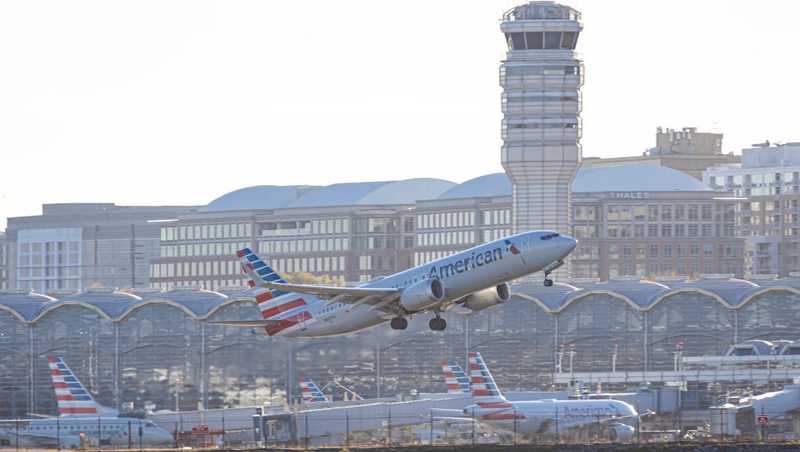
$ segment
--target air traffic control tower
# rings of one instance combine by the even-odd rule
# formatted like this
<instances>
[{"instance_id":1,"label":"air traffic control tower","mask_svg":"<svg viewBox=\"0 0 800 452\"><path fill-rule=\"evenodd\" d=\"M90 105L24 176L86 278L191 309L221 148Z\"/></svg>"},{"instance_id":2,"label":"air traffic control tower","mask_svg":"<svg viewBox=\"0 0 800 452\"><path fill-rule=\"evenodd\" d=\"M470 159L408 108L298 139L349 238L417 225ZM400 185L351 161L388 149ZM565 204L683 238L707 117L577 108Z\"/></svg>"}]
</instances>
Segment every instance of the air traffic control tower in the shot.
<instances>
[{"instance_id":1,"label":"air traffic control tower","mask_svg":"<svg viewBox=\"0 0 800 452\"><path fill-rule=\"evenodd\" d=\"M583 75L583 65L574 50L581 30L580 13L574 9L548 1L533 1L512 9L504 14L501 27L508 45L508 52L500 67L500 83L503 89L502 98L502 164L513 185L513 226L515 232L544 229L565 233L571 232L570 185L581 161L581 90ZM567 270L560 270L561 275L569 274Z\"/></svg>"}]
</instances>

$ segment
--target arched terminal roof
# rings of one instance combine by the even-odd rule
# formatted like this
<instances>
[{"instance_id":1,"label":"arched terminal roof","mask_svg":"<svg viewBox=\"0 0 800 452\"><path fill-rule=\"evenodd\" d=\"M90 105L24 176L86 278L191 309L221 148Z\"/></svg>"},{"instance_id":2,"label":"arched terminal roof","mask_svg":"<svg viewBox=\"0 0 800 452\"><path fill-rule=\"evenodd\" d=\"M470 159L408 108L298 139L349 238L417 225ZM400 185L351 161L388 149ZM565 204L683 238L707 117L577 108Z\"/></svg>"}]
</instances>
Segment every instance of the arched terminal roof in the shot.
<instances>
[{"instance_id":1,"label":"arched terminal roof","mask_svg":"<svg viewBox=\"0 0 800 452\"><path fill-rule=\"evenodd\" d=\"M510 196L512 189L511 182L505 173L493 173L468 180L449 189L439 196L439 199L455 199L479 197L491 197Z\"/></svg>"},{"instance_id":2,"label":"arched terminal roof","mask_svg":"<svg viewBox=\"0 0 800 452\"><path fill-rule=\"evenodd\" d=\"M710 277L694 280L681 279L672 281L614 280L603 282L575 282L568 284L557 284L550 288L545 287L539 282L528 282L512 285L512 293L518 298L536 302L549 312L555 314L565 309L572 303L594 295L606 295L614 297L643 312L650 310L671 297L686 293L696 293L712 299L729 308L737 309L742 307L764 293L789 290L800 295L800 281L795 278L780 279L764 281L766 285L760 285L761 281L751 281L727 277Z\"/></svg>"}]
</instances>

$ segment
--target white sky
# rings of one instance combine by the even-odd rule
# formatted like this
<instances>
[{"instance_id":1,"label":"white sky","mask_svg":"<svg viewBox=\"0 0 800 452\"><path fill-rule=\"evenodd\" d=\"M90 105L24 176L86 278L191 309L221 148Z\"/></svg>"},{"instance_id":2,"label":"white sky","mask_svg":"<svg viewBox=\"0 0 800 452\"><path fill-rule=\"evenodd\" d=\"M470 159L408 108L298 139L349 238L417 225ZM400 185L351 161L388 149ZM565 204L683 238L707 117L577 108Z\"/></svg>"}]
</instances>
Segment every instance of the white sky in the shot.
<instances>
[{"instance_id":1,"label":"white sky","mask_svg":"<svg viewBox=\"0 0 800 452\"><path fill-rule=\"evenodd\" d=\"M0 230L6 217L39 214L42 202L115 202L119 204L204 204L229 191L251 185L314 184L436 176L457 182L500 170L500 94L497 65L504 56L504 42L498 26L502 12L521 2L509 0L486 1L344 1L16 1L0 1ZM800 1L671 1L564 0L583 12L584 30L577 45L587 64L584 92L584 156L637 155L654 144L654 128L691 126L723 131L725 153L765 140L800 141L795 105L800 105L798 45L800 41Z\"/></svg>"}]
</instances>

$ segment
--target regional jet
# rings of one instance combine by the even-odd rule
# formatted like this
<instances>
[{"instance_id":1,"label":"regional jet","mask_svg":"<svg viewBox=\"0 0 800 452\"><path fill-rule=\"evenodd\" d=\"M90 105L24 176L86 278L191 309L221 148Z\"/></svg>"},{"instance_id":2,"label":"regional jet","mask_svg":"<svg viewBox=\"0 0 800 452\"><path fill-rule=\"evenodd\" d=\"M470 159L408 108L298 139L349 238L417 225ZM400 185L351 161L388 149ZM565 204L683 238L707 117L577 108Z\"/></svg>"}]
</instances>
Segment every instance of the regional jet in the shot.
<instances>
[{"instance_id":1,"label":"regional jet","mask_svg":"<svg viewBox=\"0 0 800 452\"><path fill-rule=\"evenodd\" d=\"M56 395L59 417L6 421L0 421L0 439L6 446L46 448L80 448L89 444L117 446L117 447L168 446L173 444L174 440L170 432L158 426L151 420L120 417L118 411L98 404L61 358L48 356L51 379Z\"/></svg>"},{"instance_id":2,"label":"regional jet","mask_svg":"<svg viewBox=\"0 0 800 452\"><path fill-rule=\"evenodd\" d=\"M344 287L297 284L289 283L247 247L237 252L243 271L249 276L255 299L261 311L262 319L258 320L208 322L214 324L243 327L262 327L268 336L307 337L333 336L351 333L388 321L394 330L407 329L408 317L428 312L434 314L429 323L430 330L441 331L446 328L446 321L441 315L443 311L459 306L475 312L506 302L510 297L509 281L540 271L544 272L544 286L552 286L551 272L563 265L564 260L577 244L576 239L549 231L534 231L518 234L483 244L389 276L376 279L357 287Z\"/></svg>"},{"instance_id":3,"label":"regional jet","mask_svg":"<svg viewBox=\"0 0 800 452\"><path fill-rule=\"evenodd\" d=\"M465 422L482 422L500 429L530 436L544 436L565 435L583 429L597 429L605 432L611 441L624 441L630 439L635 432L635 428L623 422L638 417L634 407L623 401L607 399L603 400L560 400L510 401L505 398L498 388L492 375L480 354L476 352L469 352L469 378L473 403L463 409L461 420ZM457 364L453 363L442 367L449 392L463 392L463 386L456 387L453 383L453 377L458 375L460 368ZM447 421L455 421L454 417L447 417Z\"/></svg>"},{"instance_id":4,"label":"regional jet","mask_svg":"<svg viewBox=\"0 0 800 452\"><path fill-rule=\"evenodd\" d=\"M300 386L302 394L302 403L329 402L329 400L312 379L305 377L300 380Z\"/></svg>"}]
</instances>

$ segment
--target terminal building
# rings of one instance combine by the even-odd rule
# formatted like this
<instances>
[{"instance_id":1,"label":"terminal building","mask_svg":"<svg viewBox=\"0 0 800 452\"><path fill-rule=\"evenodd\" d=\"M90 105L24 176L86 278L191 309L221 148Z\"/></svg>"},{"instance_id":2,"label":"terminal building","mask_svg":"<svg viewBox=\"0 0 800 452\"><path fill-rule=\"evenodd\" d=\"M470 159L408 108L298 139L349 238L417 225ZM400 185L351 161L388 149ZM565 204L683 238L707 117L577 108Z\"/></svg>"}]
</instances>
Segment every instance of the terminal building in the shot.
<instances>
[{"instance_id":1,"label":"terminal building","mask_svg":"<svg viewBox=\"0 0 800 452\"><path fill-rule=\"evenodd\" d=\"M0 232L0 290L8 289L7 270L7 262L8 262L6 246L6 236L4 232Z\"/></svg>"},{"instance_id":2,"label":"terminal building","mask_svg":"<svg viewBox=\"0 0 800 452\"><path fill-rule=\"evenodd\" d=\"M751 274L772 274L785 275L800 270L800 143L788 143L774 146L768 142L743 150L741 164L717 166L705 170L704 181L716 190L731 192L740 199L737 205L737 235L746 238L745 270Z\"/></svg>"},{"instance_id":3,"label":"terminal building","mask_svg":"<svg viewBox=\"0 0 800 452\"><path fill-rule=\"evenodd\" d=\"M775 341L800 337L800 278L745 280L719 275L690 280L681 278L657 281L619 280L554 285L546 289L539 281L513 286L514 298L503 305L467 316L445 312L450 327L442 333L428 330L426 315L412 318L407 331L399 332L382 325L352 335L311 340L289 340L266 337L247 330L207 324L203 320L241 320L258 318L259 311L250 292L216 292L196 289L120 291L97 289L51 296L23 291L5 291L0 296L0 418L24 417L27 413L56 414L46 355L61 355L101 403L114 407L157 410L209 408L279 404L286 400L286 388L296 400L300 377L310 377L322 386L333 378L364 397L446 391L439 362L447 358L463 361L467 348L482 352L503 390L547 389L560 372L608 372L614 360L617 371L672 370L677 344L681 345L684 356L722 355L734 345L753 339Z\"/></svg>"}]
</instances>

